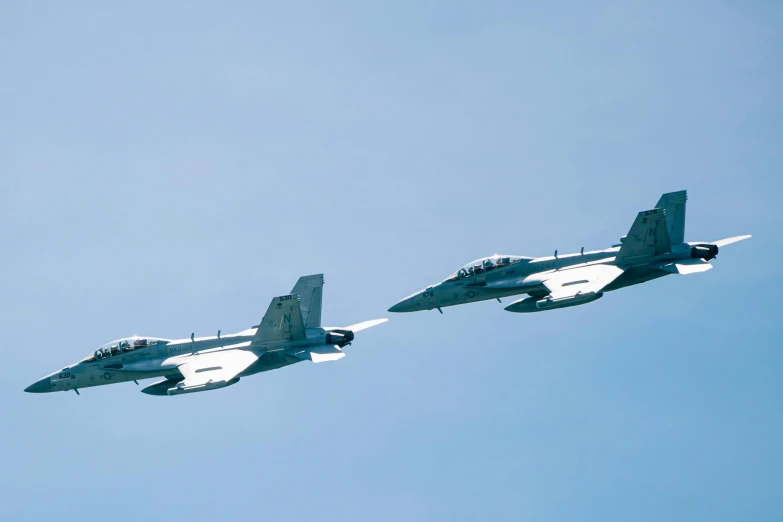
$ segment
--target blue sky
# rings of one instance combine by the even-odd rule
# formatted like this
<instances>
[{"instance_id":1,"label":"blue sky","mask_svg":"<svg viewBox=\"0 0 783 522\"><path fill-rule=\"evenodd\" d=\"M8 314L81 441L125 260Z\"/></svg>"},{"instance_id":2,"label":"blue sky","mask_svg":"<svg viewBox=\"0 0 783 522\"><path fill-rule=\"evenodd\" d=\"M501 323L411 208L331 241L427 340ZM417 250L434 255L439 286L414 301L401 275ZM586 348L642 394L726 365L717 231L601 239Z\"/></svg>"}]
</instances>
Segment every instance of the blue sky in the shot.
<instances>
[{"instance_id":1,"label":"blue sky","mask_svg":"<svg viewBox=\"0 0 783 522\"><path fill-rule=\"evenodd\" d=\"M781 180L783 8L778 2L531 3L521 2L364 2L360 3L138 2L122 4L6 2L0 9L0 242L0 322L5 376L0 382L3 520L130 520L515 520L780 520L783 428L779 305ZM362 334L339 363L299 365L255 376L225 390L170 399L145 396L131 383L66 394L24 395L23 387L114 338L135 334L176 338L241 330L259 321L271 297L288 292L300 274L326 273L324 322L339 326L386 315L388 306L473 259L495 253L541 255L606 247L626 233L636 213L653 205L663 191L690 190L686 240L711 240L750 232L754 239L724 249L710 273L662 280L608 295L596 304L541 314L509 314L494 302L400 317Z\"/></svg>"}]
</instances>

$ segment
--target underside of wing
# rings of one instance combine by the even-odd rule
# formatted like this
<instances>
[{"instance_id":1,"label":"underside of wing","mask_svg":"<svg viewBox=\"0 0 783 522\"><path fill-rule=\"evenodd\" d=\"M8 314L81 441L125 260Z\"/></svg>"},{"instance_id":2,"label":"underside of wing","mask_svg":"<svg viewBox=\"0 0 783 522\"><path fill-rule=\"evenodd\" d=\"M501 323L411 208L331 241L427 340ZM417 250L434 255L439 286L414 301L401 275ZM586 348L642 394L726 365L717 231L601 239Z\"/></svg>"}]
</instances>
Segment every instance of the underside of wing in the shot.
<instances>
[{"instance_id":1,"label":"underside of wing","mask_svg":"<svg viewBox=\"0 0 783 522\"><path fill-rule=\"evenodd\" d=\"M554 272L552 276L543 283L550 291L550 297L554 299L569 298L579 294L598 293L623 273L623 269L613 265L598 264L573 268Z\"/></svg>"},{"instance_id":2,"label":"underside of wing","mask_svg":"<svg viewBox=\"0 0 783 522\"><path fill-rule=\"evenodd\" d=\"M173 388L168 391L169 395L194 392L220 388L227 386L243 371L256 361L259 357L254 352L242 349L231 349L222 351L197 354L187 358L178 368L184 379Z\"/></svg>"},{"instance_id":3,"label":"underside of wing","mask_svg":"<svg viewBox=\"0 0 783 522\"><path fill-rule=\"evenodd\" d=\"M583 266L552 272L547 279L543 282L543 286L550 292L544 296L535 296L513 302L505 310L517 313L537 312L580 305L595 301L603 295L602 290L618 277L623 274L624 270L614 265L598 264Z\"/></svg>"}]
</instances>

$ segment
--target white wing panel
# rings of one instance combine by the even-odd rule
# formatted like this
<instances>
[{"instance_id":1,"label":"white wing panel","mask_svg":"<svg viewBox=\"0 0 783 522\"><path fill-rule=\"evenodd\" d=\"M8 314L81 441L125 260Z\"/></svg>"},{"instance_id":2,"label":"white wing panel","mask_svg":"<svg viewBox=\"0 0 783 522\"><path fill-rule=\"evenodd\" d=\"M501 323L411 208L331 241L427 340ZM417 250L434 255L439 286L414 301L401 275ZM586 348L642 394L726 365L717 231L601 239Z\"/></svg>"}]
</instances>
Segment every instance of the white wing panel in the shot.
<instances>
[{"instance_id":1,"label":"white wing panel","mask_svg":"<svg viewBox=\"0 0 783 522\"><path fill-rule=\"evenodd\" d=\"M598 293L623 273L623 269L613 265L597 264L562 270L552 273L550 277L543 283L550 290L553 300L592 292Z\"/></svg>"},{"instance_id":2,"label":"white wing panel","mask_svg":"<svg viewBox=\"0 0 783 522\"><path fill-rule=\"evenodd\" d=\"M345 356L344 352L336 345L325 345L302 351L294 354L297 357L303 360L310 360L315 363L339 360Z\"/></svg>"},{"instance_id":3,"label":"white wing panel","mask_svg":"<svg viewBox=\"0 0 783 522\"><path fill-rule=\"evenodd\" d=\"M199 391L204 388L208 389L222 387L246 369L258 359L258 355L251 351L239 349L234 349L194 355L187 358L178 368L184 379L175 387L182 393L190 391Z\"/></svg>"},{"instance_id":4,"label":"white wing panel","mask_svg":"<svg viewBox=\"0 0 783 522\"><path fill-rule=\"evenodd\" d=\"M311 362L317 363L338 360L346 356L339 347L335 345L336 346L329 346L319 347L309 351Z\"/></svg>"},{"instance_id":5,"label":"white wing panel","mask_svg":"<svg viewBox=\"0 0 783 522\"><path fill-rule=\"evenodd\" d=\"M712 265L703 259L687 259L677 262L672 262L654 266L653 268L675 274L679 274L686 275L696 273L704 272L713 268L713 265Z\"/></svg>"}]
</instances>

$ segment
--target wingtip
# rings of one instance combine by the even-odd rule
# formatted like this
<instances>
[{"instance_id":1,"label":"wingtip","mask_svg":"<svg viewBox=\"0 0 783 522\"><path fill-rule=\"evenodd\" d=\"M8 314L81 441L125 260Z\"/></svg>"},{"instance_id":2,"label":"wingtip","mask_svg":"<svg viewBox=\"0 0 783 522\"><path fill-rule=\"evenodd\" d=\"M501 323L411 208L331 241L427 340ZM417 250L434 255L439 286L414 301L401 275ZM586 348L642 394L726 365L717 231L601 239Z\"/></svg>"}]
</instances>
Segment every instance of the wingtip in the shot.
<instances>
[{"instance_id":1,"label":"wingtip","mask_svg":"<svg viewBox=\"0 0 783 522\"><path fill-rule=\"evenodd\" d=\"M371 320L358 323L345 328L354 332L357 332L388 322L388 318L383 318L379 319Z\"/></svg>"},{"instance_id":2,"label":"wingtip","mask_svg":"<svg viewBox=\"0 0 783 522\"><path fill-rule=\"evenodd\" d=\"M713 244L719 247L723 247L731 244L751 238L753 236L749 235L743 235L719 240L714 242Z\"/></svg>"}]
</instances>

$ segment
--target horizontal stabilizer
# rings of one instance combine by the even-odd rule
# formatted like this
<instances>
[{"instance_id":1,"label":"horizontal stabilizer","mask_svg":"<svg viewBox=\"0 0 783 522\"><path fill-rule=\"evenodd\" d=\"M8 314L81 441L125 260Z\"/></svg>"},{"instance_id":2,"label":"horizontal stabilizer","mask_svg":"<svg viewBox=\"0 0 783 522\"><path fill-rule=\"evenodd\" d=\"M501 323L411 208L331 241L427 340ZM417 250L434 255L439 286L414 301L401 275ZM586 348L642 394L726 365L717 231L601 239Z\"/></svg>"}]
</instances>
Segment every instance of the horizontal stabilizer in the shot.
<instances>
[{"instance_id":1,"label":"horizontal stabilizer","mask_svg":"<svg viewBox=\"0 0 783 522\"><path fill-rule=\"evenodd\" d=\"M689 274L704 272L713 268L713 265L712 265L703 259L687 259L673 263L667 263L655 266L652 268L674 274L688 275Z\"/></svg>"},{"instance_id":2,"label":"horizontal stabilizer","mask_svg":"<svg viewBox=\"0 0 783 522\"><path fill-rule=\"evenodd\" d=\"M380 324L387 322L389 320L386 318L380 318L382 319L370 320L366 321L349 326L344 329L349 330L355 333L365 329L367 329Z\"/></svg>"},{"instance_id":3,"label":"horizontal stabilizer","mask_svg":"<svg viewBox=\"0 0 783 522\"><path fill-rule=\"evenodd\" d=\"M308 359L315 363L318 363L338 360L345 357L345 353L336 345L330 345L326 346L322 346L311 349L295 354L299 359Z\"/></svg>"},{"instance_id":4,"label":"horizontal stabilizer","mask_svg":"<svg viewBox=\"0 0 783 522\"><path fill-rule=\"evenodd\" d=\"M743 235L741 236L737 236L716 241L711 243L719 247L721 247L753 237L750 235Z\"/></svg>"}]
</instances>

